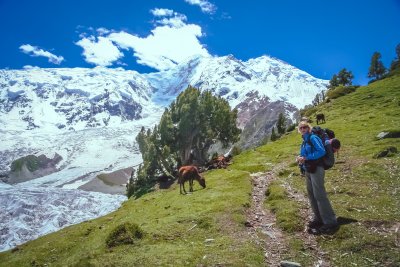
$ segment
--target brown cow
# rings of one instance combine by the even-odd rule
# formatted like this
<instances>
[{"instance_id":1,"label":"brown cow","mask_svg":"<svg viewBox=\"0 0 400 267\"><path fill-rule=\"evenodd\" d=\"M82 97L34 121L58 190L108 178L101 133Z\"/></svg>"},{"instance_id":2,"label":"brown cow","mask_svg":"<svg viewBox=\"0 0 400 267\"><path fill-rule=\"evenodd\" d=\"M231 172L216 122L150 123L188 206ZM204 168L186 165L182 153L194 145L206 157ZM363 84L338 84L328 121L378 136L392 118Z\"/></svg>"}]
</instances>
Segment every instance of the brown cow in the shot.
<instances>
[{"instance_id":1,"label":"brown cow","mask_svg":"<svg viewBox=\"0 0 400 267\"><path fill-rule=\"evenodd\" d=\"M180 185L180 194L182 194L182 187L185 194L186 194L185 186L184 185L186 181L189 181L190 191L191 192L193 192L193 180L197 180L202 187L205 188L206 186L205 180L199 173L197 167L193 166L182 166L179 170L179 175L178 182Z\"/></svg>"},{"instance_id":2,"label":"brown cow","mask_svg":"<svg viewBox=\"0 0 400 267\"><path fill-rule=\"evenodd\" d=\"M318 113L320 114L316 114L317 125L318 125L320 121L324 123L325 123L325 117L323 113Z\"/></svg>"}]
</instances>

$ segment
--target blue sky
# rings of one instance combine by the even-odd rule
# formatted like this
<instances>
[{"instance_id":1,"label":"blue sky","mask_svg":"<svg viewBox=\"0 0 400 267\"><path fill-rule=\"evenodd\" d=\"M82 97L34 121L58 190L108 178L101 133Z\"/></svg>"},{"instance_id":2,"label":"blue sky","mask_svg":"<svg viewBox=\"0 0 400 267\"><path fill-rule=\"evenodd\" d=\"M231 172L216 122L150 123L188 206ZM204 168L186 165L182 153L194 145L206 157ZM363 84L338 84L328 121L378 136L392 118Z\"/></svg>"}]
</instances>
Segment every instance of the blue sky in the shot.
<instances>
[{"instance_id":1,"label":"blue sky","mask_svg":"<svg viewBox=\"0 0 400 267\"><path fill-rule=\"evenodd\" d=\"M233 54L237 59L246 60L264 55L269 55L285 61L319 78L329 79L342 68L350 69L355 76L354 83L365 84L371 56L376 50L381 53L384 64L388 67L395 56L395 46L400 43L400 0L367 0L363 1L353 0L326 1L322 0L252 0L244 1L222 0L112 0L35 0L0 0L0 49L1 53L0 68L20 69L27 65L43 67L93 67L97 66L118 67L145 72L167 69L195 54L218 56Z\"/></svg>"}]
</instances>

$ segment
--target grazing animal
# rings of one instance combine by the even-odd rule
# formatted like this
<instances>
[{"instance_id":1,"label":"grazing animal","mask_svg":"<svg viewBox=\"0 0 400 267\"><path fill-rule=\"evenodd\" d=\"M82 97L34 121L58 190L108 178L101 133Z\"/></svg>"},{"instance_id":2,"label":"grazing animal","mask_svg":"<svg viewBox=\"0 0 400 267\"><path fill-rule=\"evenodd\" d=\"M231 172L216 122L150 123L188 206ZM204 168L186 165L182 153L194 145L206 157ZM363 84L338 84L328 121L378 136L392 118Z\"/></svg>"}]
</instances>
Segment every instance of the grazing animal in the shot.
<instances>
[{"instance_id":1,"label":"grazing animal","mask_svg":"<svg viewBox=\"0 0 400 267\"><path fill-rule=\"evenodd\" d=\"M183 192L186 194L185 186L184 185L186 181L189 181L190 191L191 192L193 192L193 180L197 180L202 187L205 188L206 186L205 180L199 173L197 167L193 166L183 166L179 169L178 173L179 177L178 178L178 182L180 185L180 194L182 194L182 189L183 187Z\"/></svg>"},{"instance_id":2,"label":"grazing animal","mask_svg":"<svg viewBox=\"0 0 400 267\"><path fill-rule=\"evenodd\" d=\"M319 122L323 123L321 122L325 123L325 117L323 113L319 113L321 114L316 114L317 126L319 123Z\"/></svg>"}]
</instances>

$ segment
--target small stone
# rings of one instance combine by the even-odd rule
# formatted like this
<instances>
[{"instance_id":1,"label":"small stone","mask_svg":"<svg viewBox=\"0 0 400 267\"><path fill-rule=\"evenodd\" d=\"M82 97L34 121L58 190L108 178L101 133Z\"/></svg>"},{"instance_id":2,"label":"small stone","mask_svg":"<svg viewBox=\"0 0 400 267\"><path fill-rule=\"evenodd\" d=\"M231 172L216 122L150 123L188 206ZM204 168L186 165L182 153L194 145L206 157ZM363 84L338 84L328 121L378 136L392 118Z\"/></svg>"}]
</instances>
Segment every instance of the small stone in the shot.
<instances>
[{"instance_id":1,"label":"small stone","mask_svg":"<svg viewBox=\"0 0 400 267\"><path fill-rule=\"evenodd\" d=\"M247 227L253 227L252 223L248 221L247 221L243 224Z\"/></svg>"},{"instance_id":2,"label":"small stone","mask_svg":"<svg viewBox=\"0 0 400 267\"><path fill-rule=\"evenodd\" d=\"M299 263L287 261L281 261L280 264L281 267L301 267L301 265Z\"/></svg>"},{"instance_id":3,"label":"small stone","mask_svg":"<svg viewBox=\"0 0 400 267\"><path fill-rule=\"evenodd\" d=\"M388 132L380 132L377 136L378 139L383 139L390 133Z\"/></svg>"},{"instance_id":4,"label":"small stone","mask_svg":"<svg viewBox=\"0 0 400 267\"><path fill-rule=\"evenodd\" d=\"M273 239L277 238L276 237L273 232L265 230L262 230L262 234L263 233Z\"/></svg>"}]
</instances>

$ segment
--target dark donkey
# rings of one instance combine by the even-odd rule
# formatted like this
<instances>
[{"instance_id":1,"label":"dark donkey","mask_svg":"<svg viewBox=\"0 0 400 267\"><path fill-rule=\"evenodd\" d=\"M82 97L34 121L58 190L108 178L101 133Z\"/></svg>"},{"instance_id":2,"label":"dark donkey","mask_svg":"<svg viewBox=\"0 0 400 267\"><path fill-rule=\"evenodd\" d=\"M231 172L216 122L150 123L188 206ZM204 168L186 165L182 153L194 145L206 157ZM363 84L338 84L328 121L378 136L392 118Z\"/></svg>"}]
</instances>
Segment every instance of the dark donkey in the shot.
<instances>
[{"instance_id":1,"label":"dark donkey","mask_svg":"<svg viewBox=\"0 0 400 267\"><path fill-rule=\"evenodd\" d=\"M323 123L321 122L325 123L325 117L323 113L318 113L320 114L316 114L316 118L317 124L318 126L319 122Z\"/></svg>"},{"instance_id":2,"label":"dark donkey","mask_svg":"<svg viewBox=\"0 0 400 267\"><path fill-rule=\"evenodd\" d=\"M180 185L180 194L182 194L182 189L183 187L183 192L186 194L185 186L184 185L186 181L189 181L190 191L191 192L193 192L193 180L197 180L202 187L205 188L206 186L205 180L199 173L197 167L193 166L183 166L179 169L179 173L178 182Z\"/></svg>"}]
</instances>

